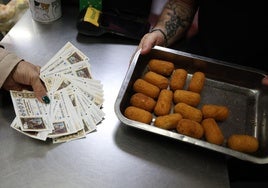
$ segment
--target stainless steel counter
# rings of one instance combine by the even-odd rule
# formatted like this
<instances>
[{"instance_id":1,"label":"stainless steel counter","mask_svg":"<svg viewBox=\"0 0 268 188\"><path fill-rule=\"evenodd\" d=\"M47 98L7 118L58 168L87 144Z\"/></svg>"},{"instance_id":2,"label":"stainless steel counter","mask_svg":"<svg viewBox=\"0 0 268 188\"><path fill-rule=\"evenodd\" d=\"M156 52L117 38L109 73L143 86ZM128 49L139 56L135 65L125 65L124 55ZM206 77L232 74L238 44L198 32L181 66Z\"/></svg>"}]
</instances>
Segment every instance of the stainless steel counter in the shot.
<instances>
[{"instance_id":1,"label":"stainless steel counter","mask_svg":"<svg viewBox=\"0 0 268 188\"><path fill-rule=\"evenodd\" d=\"M45 142L32 139L13 130L10 125L15 116L12 104L2 96L0 112L0 188L7 188L19 187L24 188L55 187L60 188L77 187L118 188L122 187L135 188L149 187L160 188L166 187L217 188L229 187L228 174L224 155L223 155L174 140L138 130L121 124L114 113L114 103L128 67L131 57L137 46L137 42L110 36L104 36L100 38L88 37L78 35L76 28L76 14L75 8L64 7L62 18L51 24L40 24L32 20L30 12L28 10L20 21L12 28L2 41L6 48L34 64L43 65L69 40L90 58L93 76L104 84L104 101L103 110L106 115L104 121L97 127L97 131L87 135L87 138L60 144L53 144L49 141Z\"/></svg>"}]
</instances>

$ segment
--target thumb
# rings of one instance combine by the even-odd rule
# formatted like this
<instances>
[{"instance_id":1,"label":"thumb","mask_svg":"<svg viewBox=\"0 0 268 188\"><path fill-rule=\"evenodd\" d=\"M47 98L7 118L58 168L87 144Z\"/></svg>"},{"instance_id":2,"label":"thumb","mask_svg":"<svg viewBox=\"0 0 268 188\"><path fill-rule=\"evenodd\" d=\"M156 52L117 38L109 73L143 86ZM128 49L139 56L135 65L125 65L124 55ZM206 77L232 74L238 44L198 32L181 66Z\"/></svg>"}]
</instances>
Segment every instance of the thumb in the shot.
<instances>
[{"instance_id":1,"label":"thumb","mask_svg":"<svg viewBox=\"0 0 268 188\"><path fill-rule=\"evenodd\" d=\"M40 79L36 79L32 84L32 87L37 99L41 102L43 102L47 104L51 103L50 102L50 100L47 95L45 86L43 84Z\"/></svg>"},{"instance_id":2,"label":"thumb","mask_svg":"<svg viewBox=\"0 0 268 188\"><path fill-rule=\"evenodd\" d=\"M268 76L267 76L263 78L262 83L264 85L268 86Z\"/></svg>"}]
</instances>

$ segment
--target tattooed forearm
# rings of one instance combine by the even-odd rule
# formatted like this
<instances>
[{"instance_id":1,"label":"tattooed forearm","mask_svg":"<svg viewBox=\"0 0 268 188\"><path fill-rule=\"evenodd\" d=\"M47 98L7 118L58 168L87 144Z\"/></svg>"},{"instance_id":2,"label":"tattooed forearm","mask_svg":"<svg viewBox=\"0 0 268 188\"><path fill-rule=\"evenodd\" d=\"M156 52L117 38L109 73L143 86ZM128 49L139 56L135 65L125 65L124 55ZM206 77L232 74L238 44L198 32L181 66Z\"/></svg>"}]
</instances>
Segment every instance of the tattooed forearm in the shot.
<instances>
[{"instance_id":1,"label":"tattooed forearm","mask_svg":"<svg viewBox=\"0 0 268 188\"><path fill-rule=\"evenodd\" d=\"M182 1L170 0L166 5L165 9L167 10L167 16L170 18L166 20L165 21L164 23L167 34L167 37L168 39L173 37L174 36L175 36L179 29L185 30L191 23L194 15L194 11L192 4L187 4L186 2Z\"/></svg>"}]
</instances>

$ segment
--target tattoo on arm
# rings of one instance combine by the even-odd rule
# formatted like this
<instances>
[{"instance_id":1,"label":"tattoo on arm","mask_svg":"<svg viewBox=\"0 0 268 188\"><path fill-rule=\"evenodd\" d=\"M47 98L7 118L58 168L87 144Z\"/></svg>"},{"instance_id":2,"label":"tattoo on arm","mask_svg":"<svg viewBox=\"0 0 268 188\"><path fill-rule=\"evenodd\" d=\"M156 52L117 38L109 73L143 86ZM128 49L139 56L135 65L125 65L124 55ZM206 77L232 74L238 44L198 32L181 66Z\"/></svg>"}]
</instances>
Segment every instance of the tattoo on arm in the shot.
<instances>
[{"instance_id":1,"label":"tattoo on arm","mask_svg":"<svg viewBox=\"0 0 268 188\"><path fill-rule=\"evenodd\" d=\"M179 2L175 0L170 0L166 6L165 8L168 10L168 16L171 18L165 22L165 28L167 32L167 38L169 39L176 35L176 32L180 29L184 30L185 29L189 26L192 21L193 15L193 8L183 2Z\"/></svg>"}]
</instances>

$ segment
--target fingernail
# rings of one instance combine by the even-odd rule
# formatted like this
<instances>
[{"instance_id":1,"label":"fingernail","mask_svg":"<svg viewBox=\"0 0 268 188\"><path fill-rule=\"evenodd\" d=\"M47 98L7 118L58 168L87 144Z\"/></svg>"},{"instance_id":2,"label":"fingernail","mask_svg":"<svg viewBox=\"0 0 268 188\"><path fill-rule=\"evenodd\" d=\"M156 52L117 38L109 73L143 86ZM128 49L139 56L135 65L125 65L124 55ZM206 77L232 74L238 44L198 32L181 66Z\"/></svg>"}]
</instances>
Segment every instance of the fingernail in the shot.
<instances>
[{"instance_id":1,"label":"fingernail","mask_svg":"<svg viewBox=\"0 0 268 188\"><path fill-rule=\"evenodd\" d=\"M50 98L49 100L48 96L43 96L42 99L46 104L49 104L50 102Z\"/></svg>"}]
</instances>

